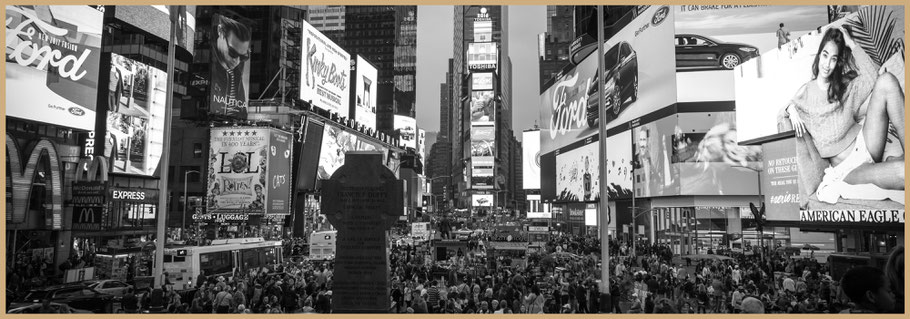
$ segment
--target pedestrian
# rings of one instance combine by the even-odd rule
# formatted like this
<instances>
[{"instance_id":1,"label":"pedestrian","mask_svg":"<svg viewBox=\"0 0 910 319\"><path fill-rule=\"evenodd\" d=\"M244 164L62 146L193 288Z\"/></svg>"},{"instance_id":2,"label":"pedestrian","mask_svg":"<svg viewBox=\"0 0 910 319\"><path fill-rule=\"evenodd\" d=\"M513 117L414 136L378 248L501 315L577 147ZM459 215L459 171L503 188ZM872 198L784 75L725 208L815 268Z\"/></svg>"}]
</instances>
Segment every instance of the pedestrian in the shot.
<instances>
[{"instance_id":1,"label":"pedestrian","mask_svg":"<svg viewBox=\"0 0 910 319\"><path fill-rule=\"evenodd\" d=\"M220 286L216 286L215 290L216 292L215 299L213 303L215 309L215 313L220 313L218 314L226 313L230 313L230 309L232 304L232 294L225 289L221 288Z\"/></svg>"},{"instance_id":2,"label":"pedestrian","mask_svg":"<svg viewBox=\"0 0 910 319\"><path fill-rule=\"evenodd\" d=\"M754 297L747 297L743 299L741 309L742 307L742 313L751 314L761 314L765 313L765 308L762 302Z\"/></svg>"},{"instance_id":3,"label":"pedestrian","mask_svg":"<svg viewBox=\"0 0 910 319\"><path fill-rule=\"evenodd\" d=\"M889 313L894 311L895 303L895 295L892 290L891 285L884 272L877 268L870 266L858 266L852 268L846 272L841 280L841 285L845 294L854 305L852 308L844 311L841 313Z\"/></svg>"},{"instance_id":4,"label":"pedestrian","mask_svg":"<svg viewBox=\"0 0 910 319\"><path fill-rule=\"evenodd\" d=\"M885 267L885 273L889 281L891 288L895 295L895 302L894 313L904 313L904 306L905 302L904 297L904 246L897 246L890 254Z\"/></svg>"}]
</instances>

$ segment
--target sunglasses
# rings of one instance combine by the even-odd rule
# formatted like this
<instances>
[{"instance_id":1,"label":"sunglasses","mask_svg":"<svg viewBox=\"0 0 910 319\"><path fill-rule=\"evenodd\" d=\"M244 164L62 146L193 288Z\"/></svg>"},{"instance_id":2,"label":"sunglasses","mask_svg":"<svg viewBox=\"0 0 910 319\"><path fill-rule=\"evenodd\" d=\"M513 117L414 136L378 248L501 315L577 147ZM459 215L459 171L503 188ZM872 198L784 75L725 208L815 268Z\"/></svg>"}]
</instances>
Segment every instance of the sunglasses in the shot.
<instances>
[{"instance_id":1,"label":"sunglasses","mask_svg":"<svg viewBox=\"0 0 910 319\"><path fill-rule=\"evenodd\" d=\"M231 58L238 58L242 61L244 61L249 60L250 56L250 52L248 50L247 54L243 55L242 55L232 47L228 44L228 53Z\"/></svg>"}]
</instances>

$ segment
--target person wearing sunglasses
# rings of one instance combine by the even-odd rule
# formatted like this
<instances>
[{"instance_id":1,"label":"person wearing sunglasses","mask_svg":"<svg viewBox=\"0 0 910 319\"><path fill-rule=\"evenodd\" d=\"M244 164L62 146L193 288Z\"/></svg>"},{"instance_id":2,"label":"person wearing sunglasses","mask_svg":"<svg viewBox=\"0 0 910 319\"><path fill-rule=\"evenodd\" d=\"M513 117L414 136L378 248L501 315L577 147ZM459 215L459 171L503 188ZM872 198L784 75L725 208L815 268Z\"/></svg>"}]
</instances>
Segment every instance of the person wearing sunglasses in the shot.
<instances>
[{"instance_id":1,"label":"person wearing sunglasses","mask_svg":"<svg viewBox=\"0 0 910 319\"><path fill-rule=\"evenodd\" d=\"M247 94L248 80L244 80L249 67L246 62L250 59L251 50L250 45L251 37L250 28L232 19L218 15L214 18L217 38L213 43L213 50L214 60L212 64L211 87L212 100L211 111L215 114L246 120L247 114L246 108L248 99Z\"/></svg>"}]
</instances>

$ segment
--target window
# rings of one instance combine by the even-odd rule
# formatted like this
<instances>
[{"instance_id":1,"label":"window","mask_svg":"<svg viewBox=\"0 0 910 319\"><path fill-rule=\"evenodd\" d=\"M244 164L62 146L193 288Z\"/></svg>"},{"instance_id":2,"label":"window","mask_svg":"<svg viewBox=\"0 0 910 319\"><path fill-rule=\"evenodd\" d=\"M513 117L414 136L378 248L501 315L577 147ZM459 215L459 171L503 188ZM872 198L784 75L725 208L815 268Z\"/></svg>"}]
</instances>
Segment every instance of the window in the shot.
<instances>
[{"instance_id":1,"label":"window","mask_svg":"<svg viewBox=\"0 0 910 319\"><path fill-rule=\"evenodd\" d=\"M222 252L216 252L204 254L200 254L200 269L205 270L206 274L210 274L214 275L218 274L229 273L232 271L233 267L231 259L231 252L227 251Z\"/></svg>"}]
</instances>

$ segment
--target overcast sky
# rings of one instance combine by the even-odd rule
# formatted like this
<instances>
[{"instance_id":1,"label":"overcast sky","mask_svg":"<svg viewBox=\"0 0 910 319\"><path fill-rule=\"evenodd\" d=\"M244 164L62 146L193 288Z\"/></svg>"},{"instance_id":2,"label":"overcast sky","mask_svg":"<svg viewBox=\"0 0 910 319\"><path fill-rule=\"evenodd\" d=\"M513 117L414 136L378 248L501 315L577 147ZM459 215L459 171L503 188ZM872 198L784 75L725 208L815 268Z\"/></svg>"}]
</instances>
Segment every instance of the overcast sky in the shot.
<instances>
[{"instance_id":1,"label":"overcast sky","mask_svg":"<svg viewBox=\"0 0 910 319\"><path fill-rule=\"evenodd\" d=\"M454 6L418 6L417 77L417 125L428 132L439 131L440 102L440 84L444 83L448 59L452 57L453 46ZM517 138L521 140L521 131L532 127L539 116L538 106L539 98L539 79L537 51L537 35L546 31L546 6L509 6L509 50L512 61L513 97L513 130Z\"/></svg>"}]
</instances>

